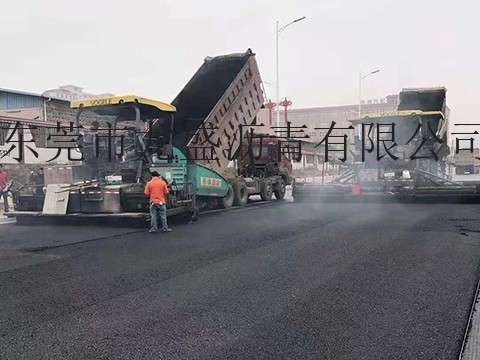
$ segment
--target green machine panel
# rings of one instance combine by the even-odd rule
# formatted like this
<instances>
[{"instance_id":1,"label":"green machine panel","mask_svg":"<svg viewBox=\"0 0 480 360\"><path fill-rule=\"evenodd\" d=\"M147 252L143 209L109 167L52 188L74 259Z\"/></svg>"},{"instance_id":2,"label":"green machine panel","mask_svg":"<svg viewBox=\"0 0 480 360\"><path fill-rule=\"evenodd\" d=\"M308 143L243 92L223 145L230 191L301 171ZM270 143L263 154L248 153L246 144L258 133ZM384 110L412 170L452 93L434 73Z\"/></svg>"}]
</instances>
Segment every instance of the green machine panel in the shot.
<instances>
[{"instance_id":1,"label":"green machine panel","mask_svg":"<svg viewBox=\"0 0 480 360\"><path fill-rule=\"evenodd\" d=\"M197 164L191 163L193 164L188 164L188 174L187 176L190 182L191 181L198 196L224 197L228 190L228 181L217 173L204 166Z\"/></svg>"},{"instance_id":2,"label":"green machine panel","mask_svg":"<svg viewBox=\"0 0 480 360\"><path fill-rule=\"evenodd\" d=\"M176 148L173 148L173 154L172 161L167 161L167 159L160 159L155 156L152 157L153 164L150 169L158 171L167 181L170 184L174 180L179 188L182 188L185 184L187 172L187 161L183 153Z\"/></svg>"},{"instance_id":3,"label":"green machine panel","mask_svg":"<svg viewBox=\"0 0 480 360\"><path fill-rule=\"evenodd\" d=\"M194 163L188 163L184 154L175 147L173 149L173 161L169 162L165 160L153 157L153 164L150 169L158 171L170 184L174 179L178 187L183 187L186 181L192 184L193 192L200 196L224 197L228 190L228 181L216 172L202 165Z\"/></svg>"},{"instance_id":4,"label":"green machine panel","mask_svg":"<svg viewBox=\"0 0 480 360\"><path fill-rule=\"evenodd\" d=\"M180 188L184 186L186 177L187 169L187 165L185 164L174 165L174 164L156 164L149 169L153 171L153 170L157 171L166 179L169 185L174 179L178 187Z\"/></svg>"}]
</instances>

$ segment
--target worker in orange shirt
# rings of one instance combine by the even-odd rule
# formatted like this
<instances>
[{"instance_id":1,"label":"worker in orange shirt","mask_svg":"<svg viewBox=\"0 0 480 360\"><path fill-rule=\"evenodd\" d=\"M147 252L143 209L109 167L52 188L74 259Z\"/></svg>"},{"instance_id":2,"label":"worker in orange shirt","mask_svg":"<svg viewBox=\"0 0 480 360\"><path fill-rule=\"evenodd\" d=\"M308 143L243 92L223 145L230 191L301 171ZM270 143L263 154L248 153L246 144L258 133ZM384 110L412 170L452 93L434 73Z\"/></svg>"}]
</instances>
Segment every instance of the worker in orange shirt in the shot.
<instances>
[{"instance_id":1,"label":"worker in orange shirt","mask_svg":"<svg viewBox=\"0 0 480 360\"><path fill-rule=\"evenodd\" d=\"M151 225L150 233L154 233L158 231L157 220L158 215L161 221L162 229L163 232L170 232L171 230L168 226L167 221L166 200L166 196L170 193L167 184L160 178L160 174L156 171L151 172L152 178L146 185L145 190L145 195L150 197L150 203Z\"/></svg>"}]
</instances>

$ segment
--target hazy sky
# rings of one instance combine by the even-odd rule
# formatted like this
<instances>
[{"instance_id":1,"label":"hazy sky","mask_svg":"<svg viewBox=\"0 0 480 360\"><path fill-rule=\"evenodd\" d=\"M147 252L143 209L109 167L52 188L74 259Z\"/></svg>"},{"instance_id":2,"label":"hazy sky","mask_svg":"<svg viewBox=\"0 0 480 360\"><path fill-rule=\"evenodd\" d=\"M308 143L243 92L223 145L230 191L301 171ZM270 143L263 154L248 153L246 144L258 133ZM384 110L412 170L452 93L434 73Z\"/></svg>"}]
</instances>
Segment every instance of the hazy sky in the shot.
<instances>
[{"instance_id":1,"label":"hazy sky","mask_svg":"<svg viewBox=\"0 0 480 360\"><path fill-rule=\"evenodd\" d=\"M66 84L80 85L88 92L132 93L170 102L186 83L207 56L246 51L250 46L256 54L263 80L275 83L275 20L285 23L304 15L307 19L291 26L280 36L281 64L281 95L291 97L295 108L354 103L358 101L358 70L370 71L378 68L382 70L364 81L364 98L377 98L400 91L402 87L413 87L445 85L448 90L447 96L453 122L476 122L474 110L478 110L480 75L480 51L478 43L478 6L475 1L415 0L314 0L294 1L160 0L114 1L25 0L5 2L0 13L0 87L36 92ZM274 87L266 84L268 96L275 97Z\"/></svg>"}]
</instances>

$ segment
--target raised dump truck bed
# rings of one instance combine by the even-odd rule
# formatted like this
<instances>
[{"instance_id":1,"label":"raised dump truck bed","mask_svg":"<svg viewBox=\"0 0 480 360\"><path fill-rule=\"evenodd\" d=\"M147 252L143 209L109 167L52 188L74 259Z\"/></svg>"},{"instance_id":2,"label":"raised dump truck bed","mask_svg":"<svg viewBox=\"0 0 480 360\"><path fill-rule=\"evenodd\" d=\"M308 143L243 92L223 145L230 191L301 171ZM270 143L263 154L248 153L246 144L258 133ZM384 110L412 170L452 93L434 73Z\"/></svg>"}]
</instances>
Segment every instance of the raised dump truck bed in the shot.
<instances>
[{"instance_id":1,"label":"raised dump truck bed","mask_svg":"<svg viewBox=\"0 0 480 360\"><path fill-rule=\"evenodd\" d=\"M187 154L187 147L191 158L197 162L213 170L221 173L226 167L239 147L241 138L240 133L241 126L253 124L257 114L263 104L264 98L259 70L254 54L250 49L243 53L211 57L207 57L202 65L172 102L177 109L173 134L173 145ZM209 148L206 152L207 156L203 156L203 148ZM248 130L241 128L244 132Z\"/></svg>"},{"instance_id":2,"label":"raised dump truck bed","mask_svg":"<svg viewBox=\"0 0 480 360\"><path fill-rule=\"evenodd\" d=\"M441 111L445 114L446 104L446 87L437 87L435 88L404 88L399 96L399 100L398 111L406 110L429 111Z\"/></svg>"}]
</instances>

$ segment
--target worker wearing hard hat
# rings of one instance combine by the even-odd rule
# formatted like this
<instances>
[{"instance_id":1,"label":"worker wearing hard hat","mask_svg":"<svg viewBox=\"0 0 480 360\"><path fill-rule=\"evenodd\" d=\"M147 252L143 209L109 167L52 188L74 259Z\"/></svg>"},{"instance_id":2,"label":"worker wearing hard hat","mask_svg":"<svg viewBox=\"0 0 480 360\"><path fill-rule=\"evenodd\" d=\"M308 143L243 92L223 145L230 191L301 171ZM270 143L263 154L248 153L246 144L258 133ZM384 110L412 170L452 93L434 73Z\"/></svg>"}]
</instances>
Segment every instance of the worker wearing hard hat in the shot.
<instances>
[{"instance_id":1,"label":"worker wearing hard hat","mask_svg":"<svg viewBox=\"0 0 480 360\"><path fill-rule=\"evenodd\" d=\"M170 193L167 184L160 178L160 174L156 171L151 172L152 178L146 185L145 190L145 195L150 197L150 204L151 226L150 233L154 233L158 231L157 221L157 217L160 217L163 232L170 232L171 230L168 226L167 221L166 200L166 196Z\"/></svg>"}]
</instances>

